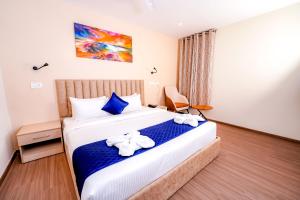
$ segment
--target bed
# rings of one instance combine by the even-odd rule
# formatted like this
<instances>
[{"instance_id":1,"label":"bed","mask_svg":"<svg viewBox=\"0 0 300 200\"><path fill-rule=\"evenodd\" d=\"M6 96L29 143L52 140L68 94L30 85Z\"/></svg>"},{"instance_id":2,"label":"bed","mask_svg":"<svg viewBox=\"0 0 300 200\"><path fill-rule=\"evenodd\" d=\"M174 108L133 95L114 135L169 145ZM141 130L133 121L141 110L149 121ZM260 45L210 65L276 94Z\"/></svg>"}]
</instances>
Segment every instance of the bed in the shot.
<instances>
[{"instance_id":1,"label":"bed","mask_svg":"<svg viewBox=\"0 0 300 200\"><path fill-rule=\"evenodd\" d=\"M141 94L142 103L144 103L144 84L143 80L56 80L57 95L59 112L63 125L65 151L78 199L112 199L167 199L208 164L218 155L220 147L220 138L216 137L216 124L212 122L206 122L199 126L165 143L140 154L109 166L94 173L85 179L80 196L78 191L72 158L73 152L79 147L97 141L104 140L109 136L126 132L133 129L140 130L173 119L175 113L170 112L157 108L156 109L144 107L140 110L128 113L101 118L97 118L78 122L71 118L72 112L69 97L86 98L92 98L105 95L109 97L113 91L123 96L135 93Z\"/></svg>"}]
</instances>

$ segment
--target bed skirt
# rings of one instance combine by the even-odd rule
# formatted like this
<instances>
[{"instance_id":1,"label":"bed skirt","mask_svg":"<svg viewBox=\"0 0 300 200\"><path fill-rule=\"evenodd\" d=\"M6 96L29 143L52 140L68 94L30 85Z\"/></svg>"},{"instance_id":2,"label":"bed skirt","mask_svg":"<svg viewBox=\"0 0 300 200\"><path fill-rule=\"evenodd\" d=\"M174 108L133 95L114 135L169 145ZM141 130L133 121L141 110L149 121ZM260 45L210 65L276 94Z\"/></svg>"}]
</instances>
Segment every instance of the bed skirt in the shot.
<instances>
[{"instance_id":1,"label":"bed skirt","mask_svg":"<svg viewBox=\"0 0 300 200\"><path fill-rule=\"evenodd\" d=\"M172 196L174 193L190 180L201 170L207 165L215 158L216 158L220 151L220 141L222 140L218 136L214 141L204 148L197 152L192 155L180 164L150 184L146 186L128 199L133 200L150 200L154 199L159 200L165 200ZM75 189L76 195L78 200L80 199L79 194L77 188L75 175L73 169L71 160L67 153L68 151L66 144L65 146L66 150L65 150Z\"/></svg>"}]
</instances>

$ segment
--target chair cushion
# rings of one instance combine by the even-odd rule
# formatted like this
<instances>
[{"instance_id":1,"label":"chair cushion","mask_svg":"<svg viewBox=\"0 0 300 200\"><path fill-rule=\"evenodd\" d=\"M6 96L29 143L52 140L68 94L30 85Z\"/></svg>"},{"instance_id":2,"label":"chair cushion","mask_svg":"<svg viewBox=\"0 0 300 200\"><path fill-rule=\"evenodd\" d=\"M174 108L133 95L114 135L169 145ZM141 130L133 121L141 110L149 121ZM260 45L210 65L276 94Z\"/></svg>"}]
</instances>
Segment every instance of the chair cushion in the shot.
<instances>
[{"instance_id":1,"label":"chair cushion","mask_svg":"<svg viewBox=\"0 0 300 200\"><path fill-rule=\"evenodd\" d=\"M181 108L190 106L189 105L189 104L177 102L175 102L176 109L177 108Z\"/></svg>"}]
</instances>

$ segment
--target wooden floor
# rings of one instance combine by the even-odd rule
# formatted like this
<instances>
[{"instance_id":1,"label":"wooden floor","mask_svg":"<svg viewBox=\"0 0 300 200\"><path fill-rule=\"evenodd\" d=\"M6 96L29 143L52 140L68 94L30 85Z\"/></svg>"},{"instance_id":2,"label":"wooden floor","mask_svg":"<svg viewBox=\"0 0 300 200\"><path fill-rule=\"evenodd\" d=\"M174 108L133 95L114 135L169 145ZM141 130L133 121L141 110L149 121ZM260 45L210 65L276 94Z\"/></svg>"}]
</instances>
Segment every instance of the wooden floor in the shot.
<instances>
[{"instance_id":1,"label":"wooden floor","mask_svg":"<svg viewBox=\"0 0 300 200\"><path fill-rule=\"evenodd\" d=\"M251 199L255 200L264 199L278 199L287 200L291 199L295 200L300 199L300 144L269 136L260 134L226 125L218 125L218 135L222 137L222 149L220 154L214 161L171 197L171 200L192 199L228 199L232 200L237 199ZM20 199L25 200L30 199L75 199L75 194L70 172L64 154L53 156L24 164L20 164L20 160L16 158L6 178L0 188L0 200L13 199Z\"/></svg>"}]
</instances>

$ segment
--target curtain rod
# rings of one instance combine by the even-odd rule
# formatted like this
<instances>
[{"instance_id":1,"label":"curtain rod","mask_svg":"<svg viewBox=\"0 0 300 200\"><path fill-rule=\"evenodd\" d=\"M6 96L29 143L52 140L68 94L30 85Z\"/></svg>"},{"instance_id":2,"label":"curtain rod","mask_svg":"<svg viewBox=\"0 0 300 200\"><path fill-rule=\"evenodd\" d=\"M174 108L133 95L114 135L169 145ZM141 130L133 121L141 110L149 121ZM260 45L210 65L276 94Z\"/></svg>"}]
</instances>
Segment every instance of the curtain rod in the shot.
<instances>
[{"instance_id":1,"label":"curtain rod","mask_svg":"<svg viewBox=\"0 0 300 200\"><path fill-rule=\"evenodd\" d=\"M210 29L208 30L196 33L193 34L182 38L182 39L185 38L189 39L194 35L198 34L207 33L210 31L212 32L216 32L218 30L214 29Z\"/></svg>"}]
</instances>

